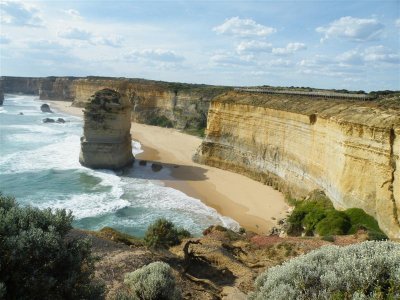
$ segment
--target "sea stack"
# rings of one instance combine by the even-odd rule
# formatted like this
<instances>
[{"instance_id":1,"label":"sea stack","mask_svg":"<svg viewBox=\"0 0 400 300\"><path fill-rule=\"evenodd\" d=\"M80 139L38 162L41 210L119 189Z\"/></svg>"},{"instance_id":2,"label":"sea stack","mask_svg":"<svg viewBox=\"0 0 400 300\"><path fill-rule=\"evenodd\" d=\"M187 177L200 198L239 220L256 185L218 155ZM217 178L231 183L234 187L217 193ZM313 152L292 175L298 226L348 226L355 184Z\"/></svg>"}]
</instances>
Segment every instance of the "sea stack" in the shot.
<instances>
[{"instance_id":1,"label":"sea stack","mask_svg":"<svg viewBox=\"0 0 400 300\"><path fill-rule=\"evenodd\" d=\"M133 162L134 158L132 152L130 129L131 125L131 106L128 100L124 99L117 91L110 89L101 89L91 96L84 110L84 124L83 135L81 138L81 150L79 160L82 165L90 168L113 169L119 169L129 165Z\"/></svg>"}]
</instances>

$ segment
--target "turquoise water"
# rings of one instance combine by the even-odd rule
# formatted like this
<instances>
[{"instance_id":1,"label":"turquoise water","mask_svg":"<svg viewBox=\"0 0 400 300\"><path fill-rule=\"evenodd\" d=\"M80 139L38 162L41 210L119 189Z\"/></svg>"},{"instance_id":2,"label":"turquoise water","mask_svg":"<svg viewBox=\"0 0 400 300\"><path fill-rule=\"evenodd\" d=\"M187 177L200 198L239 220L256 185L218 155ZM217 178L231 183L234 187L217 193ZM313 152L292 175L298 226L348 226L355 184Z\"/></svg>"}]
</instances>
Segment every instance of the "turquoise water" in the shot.
<instances>
[{"instance_id":1,"label":"turquoise water","mask_svg":"<svg viewBox=\"0 0 400 300\"><path fill-rule=\"evenodd\" d=\"M80 146L80 137L82 133L82 119L60 113L48 114L40 112L40 106L43 102L36 100L35 96L5 95L4 107L0 107L0 191L8 195L14 195L20 204L44 208L60 208L71 210L75 218L74 227L96 230L109 226L136 236L143 236L146 229L156 218L164 217L198 235L209 225L218 224L230 227L238 227L236 222L220 215L213 209L203 204L200 200L192 198L179 191L163 186L161 182L154 180L154 175L150 167L135 167L120 175L108 170L92 170L81 166L78 161ZM41 122L44 117L63 118L68 121L63 124ZM133 154L141 152L140 143L133 142ZM164 177L168 175L169 169L163 169Z\"/></svg>"}]
</instances>

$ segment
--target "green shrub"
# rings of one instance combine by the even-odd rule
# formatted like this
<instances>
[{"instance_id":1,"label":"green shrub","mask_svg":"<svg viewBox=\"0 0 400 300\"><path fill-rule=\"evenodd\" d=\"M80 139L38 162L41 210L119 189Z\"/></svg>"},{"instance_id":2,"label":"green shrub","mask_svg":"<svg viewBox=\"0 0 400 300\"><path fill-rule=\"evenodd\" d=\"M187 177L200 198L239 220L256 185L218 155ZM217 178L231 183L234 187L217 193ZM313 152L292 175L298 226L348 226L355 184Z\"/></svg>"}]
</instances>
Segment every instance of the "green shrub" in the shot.
<instances>
[{"instance_id":1,"label":"green shrub","mask_svg":"<svg viewBox=\"0 0 400 300\"><path fill-rule=\"evenodd\" d=\"M161 115L163 116L156 116L150 119L149 124L152 125L162 127L173 128L174 126L173 122L167 118L168 117Z\"/></svg>"},{"instance_id":2,"label":"green shrub","mask_svg":"<svg viewBox=\"0 0 400 300\"><path fill-rule=\"evenodd\" d=\"M335 210L331 202L322 192L315 191L310 194L308 200L298 201L293 201L295 207L292 213L288 218L288 228L287 233L290 235L300 235L304 233L307 235L312 235L316 233L323 236L328 235L336 235L353 234L360 229L365 229L367 230L371 240L382 240L387 239L386 235L381 231L376 220L371 216L365 213L362 209L356 208L349 209L343 212Z\"/></svg>"},{"instance_id":3,"label":"green shrub","mask_svg":"<svg viewBox=\"0 0 400 300\"><path fill-rule=\"evenodd\" d=\"M173 277L171 268L168 264L161 262L154 262L133 272L126 274L124 282L129 288L131 293L132 299L149 300L174 300L181 299L180 293L176 286L175 278ZM123 299L129 299L128 295L120 298Z\"/></svg>"},{"instance_id":4,"label":"green shrub","mask_svg":"<svg viewBox=\"0 0 400 300\"><path fill-rule=\"evenodd\" d=\"M250 299L254 300L269 299L279 300L347 299L399 299L400 295L400 244L391 242L377 242L370 241L345 247L327 246L290 260L279 266L270 268L256 279L255 286L255 292L251 294Z\"/></svg>"},{"instance_id":5,"label":"green shrub","mask_svg":"<svg viewBox=\"0 0 400 300\"><path fill-rule=\"evenodd\" d=\"M178 228L171 222L165 219L158 219L152 224L148 228L146 232L144 240L146 245L151 248L162 248L166 249L172 246L180 244L181 239L191 237L190 232L184 229Z\"/></svg>"},{"instance_id":6,"label":"green shrub","mask_svg":"<svg viewBox=\"0 0 400 300\"><path fill-rule=\"evenodd\" d=\"M346 234L351 227L351 223L349 217L343 212L332 210L327 212L326 217L319 222L315 228L317 233L322 236L329 235L342 235Z\"/></svg>"},{"instance_id":7,"label":"green shrub","mask_svg":"<svg viewBox=\"0 0 400 300\"><path fill-rule=\"evenodd\" d=\"M64 210L51 211L50 209L42 210L30 207L20 207L13 197L4 197L0 193L0 291L5 299L102 299L103 287L93 281L94 265L94 258L91 253L91 247L88 240L65 238L72 227L72 215Z\"/></svg>"},{"instance_id":8,"label":"green shrub","mask_svg":"<svg viewBox=\"0 0 400 300\"><path fill-rule=\"evenodd\" d=\"M371 216L367 214L364 210L357 208L350 208L352 209L347 209L345 212L350 219L352 226L350 230L349 229L349 233L353 234L353 233L357 232L358 229L362 229L363 228L369 230L378 232L382 232L379 227L378 222Z\"/></svg>"}]
</instances>

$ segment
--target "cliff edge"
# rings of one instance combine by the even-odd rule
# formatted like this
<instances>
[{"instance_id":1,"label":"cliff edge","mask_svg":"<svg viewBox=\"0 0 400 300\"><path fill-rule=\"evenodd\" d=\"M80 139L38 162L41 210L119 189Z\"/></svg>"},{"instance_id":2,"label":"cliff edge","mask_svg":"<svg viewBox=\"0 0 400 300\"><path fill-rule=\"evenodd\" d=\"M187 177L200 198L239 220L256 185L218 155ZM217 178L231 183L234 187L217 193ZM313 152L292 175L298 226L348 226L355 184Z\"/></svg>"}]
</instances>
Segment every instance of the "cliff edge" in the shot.
<instances>
[{"instance_id":1,"label":"cliff edge","mask_svg":"<svg viewBox=\"0 0 400 300\"><path fill-rule=\"evenodd\" d=\"M400 239L400 108L396 105L388 106L376 102L310 98L306 96L274 95L237 92L229 92L215 98L212 102L209 110L206 137L194 157L194 161L240 173L273 186L284 192L296 197L300 197L315 189L321 189L331 198L336 208L360 207L378 220L380 226L389 237Z\"/></svg>"}]
</instances>

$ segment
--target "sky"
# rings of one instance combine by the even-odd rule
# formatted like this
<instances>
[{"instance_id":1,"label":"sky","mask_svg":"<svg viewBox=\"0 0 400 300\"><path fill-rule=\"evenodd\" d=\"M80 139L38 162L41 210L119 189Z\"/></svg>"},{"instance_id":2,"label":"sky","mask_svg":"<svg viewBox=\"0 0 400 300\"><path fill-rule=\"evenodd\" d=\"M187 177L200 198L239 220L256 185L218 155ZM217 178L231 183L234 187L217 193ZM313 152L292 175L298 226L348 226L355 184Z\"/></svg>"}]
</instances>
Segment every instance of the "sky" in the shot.
<instances>
[{"instance_id":1,"label":"sky","mask_svg":"<svg viewBox=\"0 0 400 300\"><path fill-rule=\"evenodd\" d=\"M148 1L124 0L104 1L94 0L10 1L0 0L0 76L104 76L138 78L180 82L238 86L270 85L275 86L300 86L372 91L371 90L400 90L400 1L381 0L377 1L326 0L224 1Z\"/></svg>"}]
</instances>

